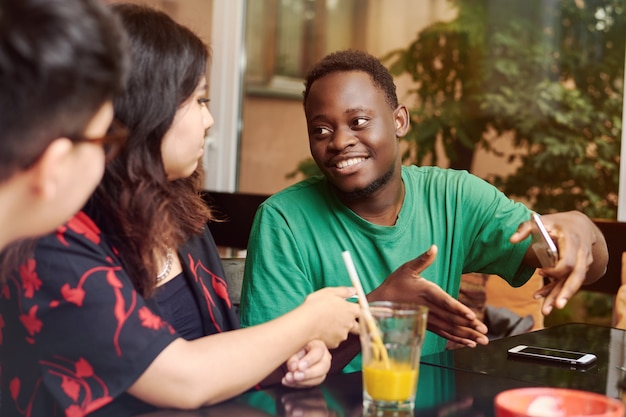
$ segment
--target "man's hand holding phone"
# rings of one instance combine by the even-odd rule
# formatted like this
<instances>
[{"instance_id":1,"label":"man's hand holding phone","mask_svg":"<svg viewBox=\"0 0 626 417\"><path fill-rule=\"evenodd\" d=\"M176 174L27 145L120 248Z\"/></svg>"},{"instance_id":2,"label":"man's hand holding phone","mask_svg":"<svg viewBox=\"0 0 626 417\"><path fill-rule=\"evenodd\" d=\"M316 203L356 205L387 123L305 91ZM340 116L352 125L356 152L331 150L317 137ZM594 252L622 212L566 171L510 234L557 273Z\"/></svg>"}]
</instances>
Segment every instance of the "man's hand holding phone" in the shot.
<instances>
[{"instance_id":1,"label":"man's hand holding phone","mask_svg":"<svg viewBox=\"0 0 626 417\"><path fill-rule=\"evenodd\" d=\"M541 314L548 315L554 307L562 309L583 284L593 282L603 275L608 261L608 253L604 236L588 217L577 211L570 211L543 215L538 219L540 223L532 218L522 223L509 240L513 243L520 243L533 234L533 229L537 228L535 239L528 248L523 262L527 265L542 268L538 273L548 279L548 284L534 294L535 298L544 298ZM548 236L540 237L541 231L539 227L543 223L545 231ZM555 262L554 266L549 266L554 258ZM551 250L550 243L555 245ZM556 253L552 250L557 247ZM535 247L540 254L536 253Z\"/></svg>"},{"instance_id":2,"label":"man's hand holding phone","mask_svg":"<svg viewBox=\"0 0 626 417\"><path fill-rule=\"evenodd\" d=\"M532 212L531 219L532 224L531 229L532 241L531 245L540 263L543 268L551 268L555 266L558 260L558 248L550 236L539 215Z\"/></svg>"},{"instance_id":3,"label":"man's hand holding phone","mask_svg":"<svg viewBox=\"0 0 626 417\"><path fill-rule=\"evenodd\" d=\"M537 213L531 213L531 248L536 256L542 268L554 268L557 264L559 255L557 246L548 232L540 217ZM535 298L543 297L547 297L555 291L554 288L560 286L558 281L540 271L540 275L544 276L544 287L535 294ZM544 300L544 309L547 303Z\"/></svg>"}]
</instances>

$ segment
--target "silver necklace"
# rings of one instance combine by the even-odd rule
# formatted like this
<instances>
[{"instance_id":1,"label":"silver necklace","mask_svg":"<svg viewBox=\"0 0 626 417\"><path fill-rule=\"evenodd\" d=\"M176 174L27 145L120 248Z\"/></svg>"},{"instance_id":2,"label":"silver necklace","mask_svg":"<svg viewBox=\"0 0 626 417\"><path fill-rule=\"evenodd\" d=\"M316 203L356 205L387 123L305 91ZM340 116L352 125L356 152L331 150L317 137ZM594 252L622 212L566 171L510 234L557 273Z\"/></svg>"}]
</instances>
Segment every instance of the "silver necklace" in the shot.
<instances>
[{"instance_id":1,"label":"silver necklace","mask_svg":"<svg viewBox=\"0 0 626 417\"><path fill-rule=\"evenodd\" d=\"M157 276L156 280L159 282L166 278L169 274L172 268L173 262L173 253L172 249L168 247L167 252L165 265L163 269Z\"/></svg>"}]
</instances>

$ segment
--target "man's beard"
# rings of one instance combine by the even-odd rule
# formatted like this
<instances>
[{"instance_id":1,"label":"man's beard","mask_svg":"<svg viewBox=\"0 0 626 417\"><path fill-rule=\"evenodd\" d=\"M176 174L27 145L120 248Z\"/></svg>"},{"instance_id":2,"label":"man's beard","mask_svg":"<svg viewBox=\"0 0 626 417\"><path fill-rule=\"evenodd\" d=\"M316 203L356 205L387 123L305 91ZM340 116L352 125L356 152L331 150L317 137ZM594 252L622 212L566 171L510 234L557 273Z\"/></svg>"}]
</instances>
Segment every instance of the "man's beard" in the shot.
<instances>
[{"instance_id":1,"label":"man's beard","mask_svg":"<svg viewBox=\"0 0 626 417\"><path fill-rule=\"evenodd\" d=\"M393 164L390 169L383 175L372 182L364 188L357 190L349 192L344 192L337 190L342 194L346 200L350 201L354 201L364 199L369 197L389 183L392 177L395 170L395 164Z\"/></svg>"}]
</instances>

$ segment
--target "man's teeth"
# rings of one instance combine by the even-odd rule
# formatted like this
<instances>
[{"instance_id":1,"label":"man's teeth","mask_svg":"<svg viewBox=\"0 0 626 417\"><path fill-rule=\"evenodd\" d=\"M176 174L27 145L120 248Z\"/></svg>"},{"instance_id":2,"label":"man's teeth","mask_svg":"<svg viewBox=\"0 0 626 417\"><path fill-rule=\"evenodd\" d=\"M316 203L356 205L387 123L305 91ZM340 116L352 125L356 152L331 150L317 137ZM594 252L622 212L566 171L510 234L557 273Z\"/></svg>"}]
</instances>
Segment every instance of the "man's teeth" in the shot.
<instances>
[{"instance_id":1,"label":"man's teeth","mask_svg":"<svg viewBox=\"0 0 626 417\"><path fill-rule=\"evenodd\" d=\"M366 159L364 158L360 157L362 158L353 158L337 163L336 167L340 169L349 167L350 166L354 165Z\"/></svg>"}]
</instances>

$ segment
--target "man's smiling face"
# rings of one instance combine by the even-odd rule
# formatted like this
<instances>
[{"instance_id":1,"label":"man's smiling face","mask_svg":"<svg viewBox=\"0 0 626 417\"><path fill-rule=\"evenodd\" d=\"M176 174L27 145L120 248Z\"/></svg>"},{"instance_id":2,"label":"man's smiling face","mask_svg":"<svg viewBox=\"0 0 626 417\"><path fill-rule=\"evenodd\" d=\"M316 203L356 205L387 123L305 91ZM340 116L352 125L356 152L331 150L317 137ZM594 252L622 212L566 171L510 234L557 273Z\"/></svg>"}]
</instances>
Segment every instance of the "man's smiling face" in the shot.
<instances>
[{"instance_id":1,"label":"man's smiling face","mask_svg":"<svg viewBox=\"0 0 626 417\"><path fill-rule=\"evenodd\" d=\"M397 113L386 100L382 90L377 87L367 73L360 71L333 72L312 83L305 105L305 109L311 154L320 169L329 181L341 192L354 197L365 197L383 187L389 180L395 171L399 172L399 148L396 134L399 123L396 119Z\"/></svg>"}]
</instances>

